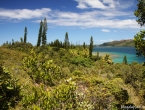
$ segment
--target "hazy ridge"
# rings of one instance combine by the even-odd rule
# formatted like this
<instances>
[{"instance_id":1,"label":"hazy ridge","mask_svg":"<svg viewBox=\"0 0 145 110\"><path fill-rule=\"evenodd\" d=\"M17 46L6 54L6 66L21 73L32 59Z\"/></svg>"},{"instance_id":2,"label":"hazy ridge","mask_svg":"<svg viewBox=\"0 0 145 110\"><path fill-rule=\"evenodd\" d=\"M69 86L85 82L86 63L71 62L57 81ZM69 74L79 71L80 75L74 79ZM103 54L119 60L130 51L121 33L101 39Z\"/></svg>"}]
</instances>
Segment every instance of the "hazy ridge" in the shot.
<instances>
[{"instance_id":1,"label":"hazy ridge","mask_svg":"<svg viewBox=\"0 0 145 110\"><path fill-rule=\"evenodd\" d=\"M124 40L116 41L106 42L98 46L111 46L124 47L134 47L134 43L133 39L126 39L128 40Z\"/></svg>"}]
</instances>

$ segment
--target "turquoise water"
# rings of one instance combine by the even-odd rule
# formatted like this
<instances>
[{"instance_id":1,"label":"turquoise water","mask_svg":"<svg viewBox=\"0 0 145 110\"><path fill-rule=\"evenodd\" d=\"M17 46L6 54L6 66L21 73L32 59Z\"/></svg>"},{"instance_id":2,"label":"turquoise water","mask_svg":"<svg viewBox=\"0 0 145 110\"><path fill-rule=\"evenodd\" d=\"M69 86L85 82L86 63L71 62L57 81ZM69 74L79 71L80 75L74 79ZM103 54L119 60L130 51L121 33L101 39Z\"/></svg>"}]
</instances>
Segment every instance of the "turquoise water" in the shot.
<instances>
[{"instance_id":1,"label":"turquoise water","mask_svg":"<svg viewBox=\"0 0 145 110\"><path fill-rule=\"evenodd\" d=\"M128 63L136 62L141 63L145 62L145 58L143 57L139 57L139 59L136 55L136 52L134 47L94 47L93 53L94 52L98 52L96 51L103 52L104 52L112 55L113 57L112 58L114 63L122 63L123 61L124 56L125 56L126 54L127 58Z\"/></svg>"}]
</instances>

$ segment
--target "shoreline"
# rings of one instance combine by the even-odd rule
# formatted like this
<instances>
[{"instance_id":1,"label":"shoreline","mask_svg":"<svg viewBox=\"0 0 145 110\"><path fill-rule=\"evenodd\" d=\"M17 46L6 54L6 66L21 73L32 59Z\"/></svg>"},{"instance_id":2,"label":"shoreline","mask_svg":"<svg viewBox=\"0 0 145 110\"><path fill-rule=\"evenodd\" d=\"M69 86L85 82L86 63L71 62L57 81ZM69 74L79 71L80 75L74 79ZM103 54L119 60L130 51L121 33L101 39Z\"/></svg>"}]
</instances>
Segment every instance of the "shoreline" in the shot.
<instances>
[{"instance_id":1,"label":"shoreline","mask_svg":"<svg viewBox=\"0 0 145 110\"><path fill-rule=\"evenodd\" d=\"M106 52L99 52L99 56L105 56L106 54L110 55L111 58L116 58L120 56L120 55L114 53ZM96 55L97 55L97 52L94 52L91 54Z\"/></svg>"}]
</instances>

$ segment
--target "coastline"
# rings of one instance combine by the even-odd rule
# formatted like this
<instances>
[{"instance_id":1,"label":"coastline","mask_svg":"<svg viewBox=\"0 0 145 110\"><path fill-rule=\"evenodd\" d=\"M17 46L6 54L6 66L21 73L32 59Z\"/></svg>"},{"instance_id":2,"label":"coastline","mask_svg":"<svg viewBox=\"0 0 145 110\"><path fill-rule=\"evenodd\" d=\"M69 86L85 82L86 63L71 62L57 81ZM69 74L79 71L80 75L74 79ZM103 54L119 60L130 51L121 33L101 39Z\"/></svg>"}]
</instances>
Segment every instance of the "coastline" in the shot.
<instances>
[{"instance_id":1,"label":"coastline","mask_svg":"<svg viewBox=\"0 0 145 110\"><path fill-rule=\"evenodd\" d=\"M115 58L119 57L119 55L114 53L108 52L99 52L99 56L105 56L106 54L110 55L111 58ZM97 52L94 52L91 54L96 55L97 55Z\"/></svg>"}]
</instances>

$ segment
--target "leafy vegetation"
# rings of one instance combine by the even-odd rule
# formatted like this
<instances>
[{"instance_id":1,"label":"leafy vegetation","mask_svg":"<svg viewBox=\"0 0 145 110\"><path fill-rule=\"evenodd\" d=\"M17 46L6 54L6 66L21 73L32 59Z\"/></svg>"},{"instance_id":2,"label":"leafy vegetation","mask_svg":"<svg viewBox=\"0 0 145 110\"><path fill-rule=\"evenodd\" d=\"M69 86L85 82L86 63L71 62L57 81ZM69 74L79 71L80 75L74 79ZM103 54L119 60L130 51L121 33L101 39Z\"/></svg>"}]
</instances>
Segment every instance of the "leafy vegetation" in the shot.
<instances>
[{"instance_id":1,"label":"leafy vegetation","mask_svg":"<svg viewBox=\"0 0 145 110\"><path fill-rule=\"evenodd\" d=\"M88 110L117 109L125 104L144 105L145 99L145 85L144 87L145 75L144 76L145 67L141 64L136 63L128 64L113 64L113 63L108 55L102 57L97 54L97 59L94 59L94 54L91 59L89 56L89 48L77 47L73 49L69 48L70 49L60 48L57 52L54 47L48 46L33 47L29 52L23 51L17 48L14 49L15 44L11 46L12 50L7 46L0 47L0 61L3 62L3 66L7 67L10 72L9 73L14 77L11 79L17 79L14 87L18 88L16 89L8 88L8 90L18 91L10 95L17 98L12 98L12 100L4 100L8 103L15 103L15 105L9 104L7 105L7 109L38 109L38 110L42 109L51 110L64 109L82 110L86 109ZM25 48L25 46L21 45L21 48ZM7 84L3 87L7 88ZM2 103L5 101L1 99ZM2 73L1 76L6 73ZM1 79L4 81L4 78ZM4 90L4 88L1 89Z\"/></svg>"},{"instance_id":2,"label":"leafy vegetation","mask_svg":"<svg viewBox=\"0 0 145 110\"><path fill-rule=\"evenodd\" d=\"M126 54L123 59L123 63L126 64L127 64L127 59Z\"/></svg>"},{"instance_id":3,"label":"leafy vegetation","mask_svg":"<svg viewBox=\"0 0 145 110\"><path fill-rule=\"evenodd\" d=\"M10 107L15 107L15 105L19 102L21 98L20 93L20 84L19 86L17 82L19 81L17 79L13 78L9 72L4 66L0 65L0 109L2 110L6 110Z\"/></svg>"},{"instance_id":4,"label":"leafy vegetation","mask_svg":"<svg viewBox=\"0 0 145 110\"><path fill-rule=\"evenodd\" d=\"M138 19L137 18L138 25L139 23L142 27L145 23L145 10L144 5L145 7L145 1L143 0L138 0L139 3L137 5L137 10L135 10L134 14Z\"/></svg>"},{"instance_id":5,"label":"leafy vegetation","mask_svg":"<svg viewBox=\"0 0 145 110\"><path fill-rule=\"evenodd\" d=\"M137 56L144 56L145 58L145 38L144 40L145 36L145 30L139 30L141 31L137 33L134 37L134 39L136 51ZM137 11L136 9L134 13L135 15L138 19L137 21L139 25L140 23L140 26L144 26L145 22L145 10L144 5L145 7L145 1L143 0L138 0L139 3L137 5Z\"/></svg>"}]
</instances>

